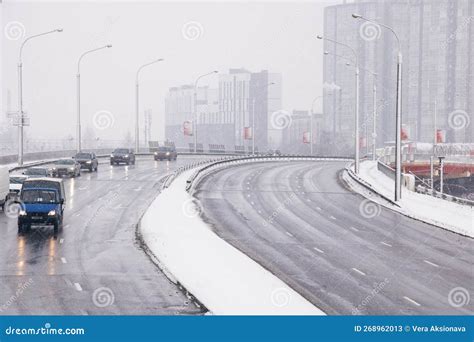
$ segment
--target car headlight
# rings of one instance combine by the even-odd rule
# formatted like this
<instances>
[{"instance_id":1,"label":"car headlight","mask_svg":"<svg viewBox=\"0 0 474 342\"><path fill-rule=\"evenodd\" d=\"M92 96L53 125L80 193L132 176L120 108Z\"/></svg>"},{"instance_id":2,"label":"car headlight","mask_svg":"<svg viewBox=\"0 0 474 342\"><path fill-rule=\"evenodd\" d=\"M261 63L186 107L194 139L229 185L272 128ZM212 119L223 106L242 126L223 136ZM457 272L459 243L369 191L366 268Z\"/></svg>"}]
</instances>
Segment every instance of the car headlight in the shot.
<instances>
[{"instance_id":1,"label":"car headlight","mask_svg":"<svg viewBox=\"0 0 474 342\"><path fill-rule=\"evenodd\" d=\"M128 158L129 158L129 155L128 154L123 157Z\"/></svg>"},{"instance_id":2,"label":"car headlight","mask_svg":"<svg viewBox=\"0 0 474 342\"><path fill-rule=\"evenodd\" d=\"M158 152L154 152L154 155L158 155Z\"/></svg>"},{"instance_id":3,"label":"car headlight","mask_svg":"<svg viewBox=\"0 0 474 342\"><path fill-rule=\"evenodd\" d=\"M48 212L48 216L56 216L56 210L52 210Z\"/></svg>"},{"instance_id":4,"label":"car headlight","mask_svg":"<svg viewBox=\"0 0 474 342\"><path fill-rule=\"evenodd\" d=\"M112 154L109 156L113 158L114 156L114 154Z\"/></svg>"},{"instance_id":5,"label":"car headlight","mask_svg":"<svg viewBox=\"0 0 474 342\"><path fill-rule=\"evenodd\" d=\"M74 167L70 167L69 170L70 171L74 171L75 170Z\"/></svg>"},{"instance_id":6,"label":"car headlight","mask_svg":"<svg viewBox=\"0 0 474 342\"><path fill-rule=\"evenodd\" d=\"M52 171L56 171L56 167L54 167L53 166Z\"/></svg>"},{"instance_id":7,"label":"car headlight","mask_svg":"<svg viewBox=\"0 0 474 342\"><path fill-rule=\"evenodd\" d=\"M87 164L91 164L91 161L86 161Z\"/></svg>"},{"instance_id":8,"label":"car headlight","mask_svg":"<svg viewBox=\"0 0 474 342\"><path fill-rule=\"evenodd\" d=\"M170 155L170 152L166 152L166 155Z\"/></svg>"},{"instance_id":9,"label":"car headlight","mask_svg":"<svg viewBox=\"0 0 474 342\"><path fill-rule=\"evenodd\" d=\"M19 212L19 216L26 216L27 214L28 213L24 210L20 210Z\"/></svg>"}]
</instances>

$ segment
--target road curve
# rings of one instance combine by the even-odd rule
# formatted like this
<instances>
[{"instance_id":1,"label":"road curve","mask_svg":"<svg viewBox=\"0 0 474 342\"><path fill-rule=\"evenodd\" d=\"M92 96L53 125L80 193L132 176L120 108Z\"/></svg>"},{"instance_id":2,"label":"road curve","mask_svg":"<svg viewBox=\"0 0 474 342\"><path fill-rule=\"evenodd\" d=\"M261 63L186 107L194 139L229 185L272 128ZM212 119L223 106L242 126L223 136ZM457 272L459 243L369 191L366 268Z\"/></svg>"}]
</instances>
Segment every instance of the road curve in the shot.
<instances>
[{"instance_id":1,"label":"road curve","mask_svg":"<svg viewBox=\"0 0 474 342\"><path fill-rule=\"evenodd\" d=\"M204 219L210 223L217 234L258 262L328 314L410 315L415 314L430 315L451 314L462 315L474 313L473 301L459 304L454 294L474 294L474 277L472 265L474 258L474 240L414 220L374 204L345 188L338 175L346 162L328 161L302 161L292 162L280 161L244 164L227 168L207 176L197 186L195 195L201 202Z\"/></svg>"},{"instance_id":2,"label":"road curve","mask_svg":"<svg viewBox=\"0 0 474 342\"><path fill-rule=\"evenodd\" d=\"M66 179L67 204L63 229L55 239L51 228L34 228L26 235L18 235L16 221L0 211L0 224L2 236L0 240L0 315L84 315L91 314L150 315L201 314L200 310L191 303L164 275L149 259L141 249L135 237L135 227L144 211L159 192L159 178L178 167L198 159L191 157L179 157L177 162L154 162L151 157L138 158L135 166L111 166L107 164L100 164L98 173L82 172L82 176L75 179Z\"/></svg>"}]
</instances>

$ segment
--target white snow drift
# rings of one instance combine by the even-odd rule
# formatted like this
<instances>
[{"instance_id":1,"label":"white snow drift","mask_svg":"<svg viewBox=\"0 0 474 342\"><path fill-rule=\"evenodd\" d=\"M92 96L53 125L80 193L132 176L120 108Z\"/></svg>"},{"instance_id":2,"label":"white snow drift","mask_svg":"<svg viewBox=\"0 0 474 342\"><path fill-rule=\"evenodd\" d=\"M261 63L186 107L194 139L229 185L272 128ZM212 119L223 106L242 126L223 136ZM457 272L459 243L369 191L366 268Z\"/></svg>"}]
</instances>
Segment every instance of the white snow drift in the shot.
<instances>
[{"instance_id":1,"label":"white snow drift","mask_svg":"<svg viewBox=\"0 0 474 342\"><path fill-rule=\"evenodd\" d=\"M366 188L363 187L350 178L346 173L344 177L353 190L358 192L365 196L405 215L443 228L470 237L474 237L474 211L472 207L421 194L402 188L402 198L398 203L400 207L387 204L385 201L381 202L374 196L369 194ZM377 169L377 162L373 161L363 161L360 165L359 177L373 187L376 192L389 198L393 198L394 188L394 181L383 173Z\"/></svg>"},{"instance_id":2,"label":"white snow drift","mask_svg":"<svg viewBox=\"0 0 474 342\"><path fill-rule=\"evenodd\" d=\"M141 233L148 247L159 261L161 267L176 281L180 283L214 314L227 315L319 315L325 314L275 276L251 259L216 235L199 217L200 209L196 199L188 194L185 190L186 181L194 170L190 170L182 174L166 189L157 197L141 220Z\"/></svg>"}]
</instances>

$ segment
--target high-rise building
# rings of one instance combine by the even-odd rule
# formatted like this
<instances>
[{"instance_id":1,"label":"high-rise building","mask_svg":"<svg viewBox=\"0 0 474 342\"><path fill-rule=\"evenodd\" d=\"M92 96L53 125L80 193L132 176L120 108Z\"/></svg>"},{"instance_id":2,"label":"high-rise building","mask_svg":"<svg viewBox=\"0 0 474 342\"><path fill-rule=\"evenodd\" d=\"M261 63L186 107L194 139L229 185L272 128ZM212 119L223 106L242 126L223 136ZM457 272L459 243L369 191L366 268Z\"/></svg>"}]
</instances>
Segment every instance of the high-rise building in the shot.
<instances>
[{"instance_id":1,"label":"high-rise building","mask_svg":"<svg viewBox=\"0 0 474 342\"><path fill-rule=\"evenodd\" d=\"M397 0L361 1L325 7L324 36L349 45L356 50L360 67L360 119L361 137L366 126L371 127L373 106L372 88L373 78L366 69L377 73L378 100L376 107L378 112L377 125L377 145L381 146L395 139L395 114L397 41L390 31L380 26L352 18L352 13L357 13L385 24L393 28L400 38L403 56L402 113L403 127L410 141L433 142L436 130L445 130L447 142L472 142L474 138L474 125L473 120L474 100L472 87L474 75L474 3L469 0ZM324 60L324 84L337 85L337 90L333 87L325 87L324 110L324 133L330 139L332 147L347 152L353 150L354 143L355 91L354 58L349 49L325 40L324 47L328 52Z\"/></svg>"},{"instance_id":2,"label":"high-rise building","mask_svg":"<svg viewBox=\"0 0 474 342\"><path fill-rule=\"evenodd\" d=\"M313 153L317 155L320 151L321 141L322 117L322 113L311 113L306 110L293 110L291 114L291 123L283 132L283 140L280 148L283 153L294 154L300 154L309 155L311 150L310 144L313 140ZM311 131L311 115L313 115L312 132Z\"/></svg>"},{"instance_id":3,"label":"high-rise building","mask_svg":"<svg viewBox=\"0 0 474 342\"><path fill-rule=\"evenodd\" d=\"M197 109L198 115L197 136L198 144L203 144L205 149L211 144L225 145L226 149L230 150L237 149L251 151L252 145L251 136L244 133L249 132L253 122L253 115L255 115L255 129L250 133L255 135L255 143L257 150L261 151L267 149L270 143L281 143L281 135L274 134L270 122L271 114L281 108L281 75L264 71L253 73L244 69L230 69L228 74L219 74L219 84L218 89L203 87L197 89ZM183 126L192 122L194 114L193 112L194 92L193 86L186 85L184 86L170 88L166 101L166 125L165 134L167 139L174 142L178 147L187 147L194 142L194 136L185 136L183 132Z\"/></svg>"}]
</instances>

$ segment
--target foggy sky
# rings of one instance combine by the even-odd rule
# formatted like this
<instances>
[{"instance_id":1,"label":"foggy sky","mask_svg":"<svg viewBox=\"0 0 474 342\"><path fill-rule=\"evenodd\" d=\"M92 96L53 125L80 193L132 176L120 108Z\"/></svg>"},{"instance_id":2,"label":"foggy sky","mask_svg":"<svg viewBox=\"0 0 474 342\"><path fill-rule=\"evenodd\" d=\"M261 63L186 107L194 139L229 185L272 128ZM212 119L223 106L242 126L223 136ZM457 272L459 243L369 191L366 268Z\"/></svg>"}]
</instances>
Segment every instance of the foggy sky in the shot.
<instances>
[{"instance_id":1,"label":"foggy sky","mask_svg":"<svg viewBox=\"0 0 474 342\"><path fill-rule=\"evenodd\" d=\"M102 110L110 111L115 119L114 127L104 130L94 130L102 139L122 139L128 129L133 134L135 100L134 93L135 73L139 66L157 58L166 60L144 70L141 75L140 109L152 108L153 114L152 138L160 140L164 139L164 98L169 87L192 83L197 76L215 69L225 73L230 68L244 68L254 71L266 70L282 73L283 109L290 111L294 109L309 109L313 98L322 94L322 43L314 37L323 31L323 7L340 1L296 2L262 2L256 3L234 2L115 2L104 1L84 2L27 2L7 1L2 4L2 29L10 22L18 20L25 28L26 36L61 27L65 31L31 40L25 47L23 55L24 79L24 107L31 118L30 137L61 139L68 135L75 136L77 60L83 51L111 43L113 47L86 56L81 64L82 131L88 127L93 128L92 119L95 113ZM7 91L11 92L11 110L17 110L17 77L16 68L21 40L9 40L2 34L2 119L7 108ZM203 27L197 40L185 39L182 27L189 22L197 22ZM217 77L208 77L201 85L217 86Z\"/></svg>"}]
</instances>

